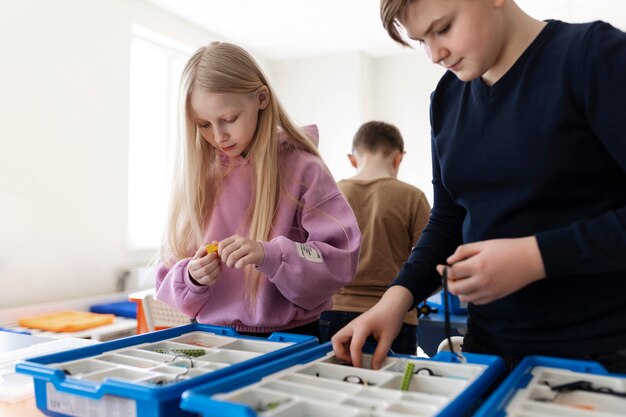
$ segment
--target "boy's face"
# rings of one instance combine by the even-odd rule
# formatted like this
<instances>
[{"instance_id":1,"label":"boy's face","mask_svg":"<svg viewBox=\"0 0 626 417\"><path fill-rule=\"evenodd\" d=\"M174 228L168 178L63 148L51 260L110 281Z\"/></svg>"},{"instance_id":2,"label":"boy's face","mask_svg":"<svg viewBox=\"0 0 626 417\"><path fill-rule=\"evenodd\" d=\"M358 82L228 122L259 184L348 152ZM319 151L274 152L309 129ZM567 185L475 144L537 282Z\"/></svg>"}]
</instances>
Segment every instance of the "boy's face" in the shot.
<instances>
[{"instance_id":1,"label":"boy's face","mask_svg":"<svg viewBox=\"0 0 626 417\"><path fill-rule=\"evenodd\" d=\"M505 35L500 12L503 0L414 0L407 9L406 14L400 21L410 38L421 42L432 62L443 66L454 73L461 81L469 81L484 75L496 65L503 47Z\"/></svg>"}]
</instances>

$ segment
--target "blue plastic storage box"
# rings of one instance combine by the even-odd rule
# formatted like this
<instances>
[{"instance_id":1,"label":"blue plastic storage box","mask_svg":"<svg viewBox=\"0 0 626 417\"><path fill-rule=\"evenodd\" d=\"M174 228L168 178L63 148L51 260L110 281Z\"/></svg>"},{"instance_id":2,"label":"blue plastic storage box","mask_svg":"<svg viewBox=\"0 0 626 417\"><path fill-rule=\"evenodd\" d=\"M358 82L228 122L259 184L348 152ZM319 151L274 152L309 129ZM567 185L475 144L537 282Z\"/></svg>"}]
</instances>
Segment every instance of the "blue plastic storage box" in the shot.
<instances>
[{"instance_id":1,"label":"blue plastic storage box","mask_svg":"<svg viewBox=\"0 0 626 417\"><path fill-rule=\"evenodd\" d=\"M216 382L230 375L247 371L319 344L316 337L283 333L273 333L268 339L242 336L231 328L197 324L191 324L30 359L16 366L17 371L31 375L34 380L37 407L48 416L101 417L115 416L126 417L188 416L193 415L179 409L180 397L185 390L207 382Z\"/></svg>"},{"instance_id":2,"label":"blue plastic storage box","mask_svg":"<svg viewBox=\"0 0 626 417\"><path fill-rule=\"evenodd\" d=\"M530 416L553 417L611 417L626 416L626 375L610 374L597 362L584 361L537 356L529 356L523 360L479 409L473 417L523 417Z\"/></svg>"},{"instance_id":3,"label":"blue plastic storage box","mask_svg":"<svg viewBox=\"0 0 626 417\"><path fill-rule=\"evenodd\" d=\"M118 316L130 318L137 318L137 304L133 302L129 301L121 301L117 302L102 304L98 304L90 306L90 312L96 313L107 314L114 314Z\"/></svg>"},{"instance_id":4,"label":"blue plastic storage box","mask_svg":"<svg viewBox=\"0 0 626 417\"><path fill-rule=\"evenodd\" d=\"M184 393L181 408L205 417L251 417L255 416L294 417L381 417L432 416L462 417L475 410L480 398L503 370L503 362L499 357L475 354L466 354L467 363L460 363L451 352L443 352L431 359L427 359L404 355L392 355L387 358L380 370L370 370L371 354L364 355L364 368L354 368L338 360L333 353L330 342L284 359L193 388Z\"/></svg>"},{"instance_id":5,"label":"blue plastic storage box","mask_svg":"<svg viewBox=\"0 0 626 417\"><path fill-rule=\"evenodd\" d=\"M467 303L461 302L458 297L454 295L449 293L448 296L450 311L451 314L460 315L468 315ZM443 289L433 295L426 300L428 304L439 309L439 313L444 311L444 296Z\"/></svg>"}]
</instances>

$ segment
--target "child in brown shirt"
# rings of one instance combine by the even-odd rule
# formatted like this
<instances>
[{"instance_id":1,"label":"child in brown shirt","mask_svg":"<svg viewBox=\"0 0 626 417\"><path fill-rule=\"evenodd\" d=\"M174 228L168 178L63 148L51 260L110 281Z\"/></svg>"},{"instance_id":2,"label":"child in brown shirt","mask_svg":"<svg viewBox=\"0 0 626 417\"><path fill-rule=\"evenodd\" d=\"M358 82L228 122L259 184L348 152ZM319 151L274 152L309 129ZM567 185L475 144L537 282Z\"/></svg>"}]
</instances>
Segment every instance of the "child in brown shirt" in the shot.
<instances>
[{"instance_id":1,"label":"child in brown shirt","mask_svg":"<svg viewBox=\"0 0 626 417\"><path fill-rule=\"evenodd\" d=\"M328 341L336 332L353 319L373 306L378 301L400 269L428 221L430 206L423 192L417 188L397 179L400 164L405 153L403 139L397 127L383 122L372 121L360 126L353 139L352 152L348 157L357 174L353 177L337 182L355 214L363 237L359 262L355 279L336 293L333 299L333 309L322 313L320 323L322 341ZM402 328L391 348L395 353L416 354L417 311L413 309L406 314Z\"/></svg>"}]
</instances>

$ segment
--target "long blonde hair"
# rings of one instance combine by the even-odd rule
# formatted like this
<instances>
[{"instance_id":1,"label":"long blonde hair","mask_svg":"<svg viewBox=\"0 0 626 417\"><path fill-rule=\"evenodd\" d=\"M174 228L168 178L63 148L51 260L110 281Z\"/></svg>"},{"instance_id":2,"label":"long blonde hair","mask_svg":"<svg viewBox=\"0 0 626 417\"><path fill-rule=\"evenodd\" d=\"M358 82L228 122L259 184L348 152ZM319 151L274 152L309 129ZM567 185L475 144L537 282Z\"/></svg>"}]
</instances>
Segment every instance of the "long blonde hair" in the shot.
<instances>
[{"instance_id":1,"label":"long blonde hair","mask_svg":"<svg viewBox=\"0 0 626 417\"><path fill-rule=\"evenodd\" d=\"M172 262L192 255L203 243L203 232L208 224L217 197L221 190L221 180L225 174L216 149L203 138L192 116L190 97L194 90L212 93L256 93L265 85L269 92L269 105L264 109L260 110L255 134L246 157L253 168L254 176L254 197L251 201L246 220L249 226L249 238L255 240L269 240L282 189L279 167L279 146L277 136L279 128L285 133L290 147L299 148L318 156L318 151L309 138L290 120L253 57L240 47L228 43L214 42L197 50L185 66L181 81L179 100L179 139L168 225L161 254L162 261L171 266ZM246 296L254 306L260 285L260 273L251 266L246 269Z\"/></svg>"}]
</instances>

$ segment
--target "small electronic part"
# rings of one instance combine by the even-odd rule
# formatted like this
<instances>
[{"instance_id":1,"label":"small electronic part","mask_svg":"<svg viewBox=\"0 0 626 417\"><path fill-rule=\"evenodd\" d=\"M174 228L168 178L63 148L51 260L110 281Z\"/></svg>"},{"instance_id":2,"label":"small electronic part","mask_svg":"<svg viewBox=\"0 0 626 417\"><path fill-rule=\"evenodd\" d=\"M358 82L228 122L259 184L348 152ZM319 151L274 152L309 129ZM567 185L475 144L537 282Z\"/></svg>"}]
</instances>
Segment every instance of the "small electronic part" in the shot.
<instances>
[{"instance_id":1,"label":"small electronic part","mask_svg":"<svg viewBox=\"0 0 626 417\"><path fill-rule=\"evenodd\" d=\"M172 350L172 352L177 354L184 355L196 358L197 357L205 355L207 353L202 349L176 349Z\"/></svg>"},{"instance_id":2,"label":"small electronic part","mask_svg":"<svg viewBox=\"0 0 626 417\"><path fill-rule=\"evenodd\" d=\"M197 357L205 355L207 352L202 349L154 349L154 352L163 354L167 354L180 356Z\"/></svg>"},{"instance_id":3,"label":"small electronic part","mask_svg":"<svg viewBox=\"0 0 626 417\"><path fill-rule=\"evenodd\" d=\"M424 367L416 370L415 373L416 375L425 376L434 376L434 372L431 369Z\"/></svg>"},{"instance_id":4,"label":"small electronic part","mask_svg":"<svg viewBox=\"0 0 626 417\"><path fill-rule=\"evenodd\" d=\"M410 386L411 380L413 376L414 367L414 363L410 362L409 361L406 365L402 381L400 386L400 390L403 391L408 391ZM425 369L427 368L422 368Z\"/></svg>"},{"instance_id":5,"label":"small electronic part","mask_svg":"<svg viewBox=\"0 0 626 417\"><path fill-rule=\"evenodd\" d=\"M357 375L348 375L343 378L343 382L347 382L353 384L358 384L367 386L370 385L375 385L371 383Z\"/></svg>"},{"instance_id":6,"label":"small electronic part","mask_svg":"<svg viewBox=\"0 0 626 417\"><path fill-rule=\"evenodd\" d=\"M427 302L425 302L417 307L418 317L422 317L421 316L425 317L430 316L428 315L432 313L434 314L438 313L438 308L430 306Z\"/></svg>"},{"instance_id":7,"label":"small electronic part","mask_svg":"<svg viewBox=\"0 0 626 417\"><path fill-rule=\"evenodd\" d=\"M218 251L218 246L217 244L209 243L211 244L206 244L205 246L207 253L207 255Z\"/></svg>"},{"instance_id":8,"label":"small electronic part","mask_svg":"<svg viewBox=\"0 0 626 417\"><path fill-rule=\"evenodd\" d=\"M187 373L190 368L194 368L194 365L193 358L189 356L180 354L176 356L169 362L174 366L182 367L187 369Z\"/></svg>"},{"instance_id":9,"label":"small electronic part","mask_svg":"<svg viewBox=\"0 0 626 417\"><path fill-rule=\"evenodd\" d=\"M551 390L559 394L572 392L575 391L582 391L616 396L626 398L626 392L622 392L616 391L611 388L607 387L598 387L594 386L592 382L583 380L582 380L572 382L554 386L545 381L545 385L549 386Z\"/></svg>"}]
</instances>

